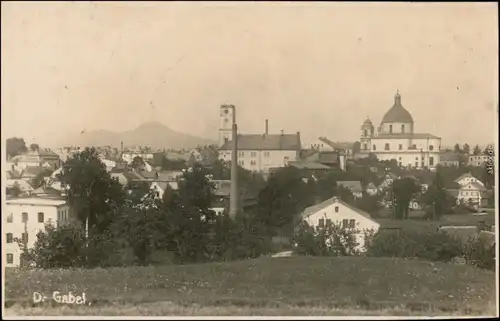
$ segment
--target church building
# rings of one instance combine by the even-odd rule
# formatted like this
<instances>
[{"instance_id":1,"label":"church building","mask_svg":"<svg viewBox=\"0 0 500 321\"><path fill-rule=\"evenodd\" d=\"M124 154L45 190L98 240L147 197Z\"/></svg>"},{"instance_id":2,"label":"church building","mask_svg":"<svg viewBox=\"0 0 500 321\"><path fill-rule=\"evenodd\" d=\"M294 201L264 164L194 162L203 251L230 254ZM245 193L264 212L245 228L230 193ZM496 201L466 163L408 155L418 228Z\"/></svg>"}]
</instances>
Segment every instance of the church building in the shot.
<instances>
[{"instance_id":1,"label":"church building","mask_svg":"<svg viewBox=\"0 0 500 321\"><path fill-rule=\"evenodd\" d=\"M441 138L427 133L416 133L414 130L414 122L412 116L401 104L401 97L398 90L395 96L393 107L385 114L376 132L370 118L366 119L361 127L362 131L360 140L361 144L361 153L367 154L372 153L376 155L379 160L396 160L400 166L421 169L427 168L431 169L435 169L440 160Z\"/></svg>"}]
</instances>

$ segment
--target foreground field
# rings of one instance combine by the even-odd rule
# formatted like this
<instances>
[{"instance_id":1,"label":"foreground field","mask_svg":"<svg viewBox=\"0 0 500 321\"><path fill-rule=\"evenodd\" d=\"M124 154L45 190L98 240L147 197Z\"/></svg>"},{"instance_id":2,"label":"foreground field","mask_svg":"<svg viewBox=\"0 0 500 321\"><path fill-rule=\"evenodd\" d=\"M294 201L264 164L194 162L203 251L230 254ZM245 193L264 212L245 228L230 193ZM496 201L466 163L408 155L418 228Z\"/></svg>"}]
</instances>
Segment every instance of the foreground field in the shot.
<instances>
[{"instance_id":1,"label":"foreground field","mask_svg":"<svg viewBox=\"0 0 500 321\"><path fill-rule=\"evenodd\" d=\"M493 272L477 270L469 266L460 266L419 261L372 258L328 258L287 257L283 258L263 258L247 261L179 266L140 267L86 270L6 271L5 296L8 315L194 315L464 315L495 315L495 276ZM31 307L33 292L40 292L50 297L53 291L80 293L84 291L91 305L83 307L50 306L47 302L43 307Z\"/></svg>"}]
</instances>

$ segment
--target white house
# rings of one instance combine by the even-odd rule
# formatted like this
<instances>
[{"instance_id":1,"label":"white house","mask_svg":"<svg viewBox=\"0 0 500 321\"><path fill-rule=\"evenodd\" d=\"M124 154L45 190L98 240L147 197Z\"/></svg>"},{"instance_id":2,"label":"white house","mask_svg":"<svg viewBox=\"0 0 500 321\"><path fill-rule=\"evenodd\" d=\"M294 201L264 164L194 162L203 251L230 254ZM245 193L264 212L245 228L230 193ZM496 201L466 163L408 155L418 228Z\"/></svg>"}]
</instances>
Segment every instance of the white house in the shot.
<instances>
[{"instance_id":1,"label":"white house","mask_svg":"<svg viewBox=\"0 0 500 321\"><path fill-rule=\"evenodd\" d=\"M15 239L20 239L29 248L35 245L38 232L45 229L45 224L49 223L55 226L75 222L75 219L69 206L64 199L28 197L30 198L15 198L6 200L2 211L3 215L5 239L4 242L5 246L4 251L6 266L11 267L19 266L20 260L21 248Z\"/></svg>"},{"instance_id":2,"label":"white house","mask_svg":"<svg viewBox=\"0 0 500 321\"><path fill-rule=\"evenodd\" d=\"M480 180L475 177L470 173L466 173L464 174L463 174L454 181L462 186L464 186L471 183L476 183L480 185L484 186L484 185Z\"/></svg>"},{"instance_id":3,"label":"white house","mask_svg":"<svg viewBox=\"0 0 500 321\"><path fill-rule=\"evenodd\" d=\"M150 152L123 152L121 156L122 160L126 162L130 165L135 157L137 157L137 156L143 159L144 160L153 160L154 156L154 154Z\"/></svg>"},{"instance_id":4,"label":"white house","mask_svg":"<svg viewBox=\"0 0 500 321\"><path fill-rule=\"evenodd\" d=\"M370 214L354 207L342 201L335 197L333 197L323 202L305 209L302 218L311 226L317 226L321 227L331 223L338 224L344 228L353 229L357 231L356 236L358 244L357 248L362 251L364 249L365 241L365 236L364 231L371 230L376 233L381 225L371 218Z\"/></svg>"},{"instance_id":5,"label":"white house","mask_svg":"<svg viewBox=\"0 0 500 321\"><path fill-rule=\"evenodd\" d=\"M376 133L373 125L370 119L366 119L361 128L361 153L367 154L372 153L376 155L378 160L396 160L400 166L404 167L423 168L435 169L440 160L441 138L427 133L414 133L414 122L412 116L401 104L401 97L398 92L395 97L394 105L384 116Z\"/></svg>"},{"instance_id":6,"label":"white house","mask_svg":"<svg viewBox=\"0 0 500 321\"><path fill-rule=\"evenodd\" d=\"M292 134L275 134L268 134L267 120L265 133L261 134L239 134L237 138L238 160L238 164L247 170L267 173L272 169L287 166L289 162L296 162L300 156L301 146L300 133ZM219 130L220 147L219 152L219 159L225 161L231 161L232 148L233 144L231 140L232 126L232 116L233 110L228 106L221 106L221 127Z\"/></svg>"},{"instance_id":7,"label":"white house","mask_svg":"<svg viewBox=\"0 0 500 321\"><path fill-rule=\"evenodd\" d=\"M485 163L490 162L494 162L492 159L492 157L488 155L470 155L468 158L468 165L477 167L484 166Z\"/></svg>"},{"instance_id":8,"label":"white house","mask_svg":"<svg viewBox=\"0 0 500 321\"><path fill-rule=\"evenodd\" d=\"M462 203L460 202L467 203L471 203L475 205L482 206L487 202L487 198L486 194L487 190L483 185L475 181L471 181L470 183L460 186L462 187L458 190L457 199L457 204Z\"/></svg>"}]
</instances>

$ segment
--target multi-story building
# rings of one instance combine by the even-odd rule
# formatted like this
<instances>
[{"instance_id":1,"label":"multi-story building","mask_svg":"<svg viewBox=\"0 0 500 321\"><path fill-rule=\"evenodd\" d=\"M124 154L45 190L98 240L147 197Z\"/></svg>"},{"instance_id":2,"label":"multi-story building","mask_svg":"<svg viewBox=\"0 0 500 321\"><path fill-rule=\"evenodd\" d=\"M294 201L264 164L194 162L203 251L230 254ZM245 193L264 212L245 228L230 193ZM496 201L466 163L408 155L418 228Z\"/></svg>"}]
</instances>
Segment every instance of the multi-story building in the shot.
<instances>
[{"instance_id":1,"label":"multi-story building","mask_svg":"<svg viewBox=\"0 0 500 321\"><path fill-rule=\"evenodd\" d=\"M471 166L479 167L483 166L487 163L489 162L493 163L493 157L488 155L470 155L468 158L468 165Z\"/></svg>"},{"instance_id":2,"label":"multi-story building","mask_svg":"<svg viewBox=\"0 0 500 321\"><path fill-rule=\"evenodd\" d=\"M300 132L293 134L285 134L282 130L281 134L268 134L268 122L266 119L266 128L264 134L238 134L237 139L238 161L239 165L248 170L268 173L270 169L287 166L289 162L293 162L299 160L301 148ZM220 146L219 153L219 159L225 161L231 161L232 147L231 135L232 125L232 114L233 110L228 106L221 106L221 124L222 128L219 131L219 142Z\"/></svg>"},{"instance_id":3,"label":"multi-story building","mask_svg":"<svg viewBox=\"0 0 500 321\"><path fill-rule=\"evenodd\" d=\"M75 222L75 218L68 204L64 199L56 198L47 198L29 197L27 198L15 198L6 200L2 212L5 237L4 242L5 246L4 251L6 267L18 267L20 264L20 256L23 250L17 240L20 240L21 244L29 248L33 247L37 239L38 232L45 230L45 225L50 224L57 226L70 223Z\"/></svg>"},{"instance_id":4,"label":"multi-story building","mask_svg":"<svg viewBox=\"0 0 500 321\"><path fill-rule=\"evenodd\" d=\"M401 97L399 91L395 96L394 106L384 115L376 134L373 125L370 119L365 120L361 127L362 131L361 138L361 152L366 154L371 153L375 154L379 160L396 160L400 166L404 167L423 168L435 169L440 160L441 138L431 134L414 132L414 122L412 116L401 104Z\"/></svg>"}]
</instances>

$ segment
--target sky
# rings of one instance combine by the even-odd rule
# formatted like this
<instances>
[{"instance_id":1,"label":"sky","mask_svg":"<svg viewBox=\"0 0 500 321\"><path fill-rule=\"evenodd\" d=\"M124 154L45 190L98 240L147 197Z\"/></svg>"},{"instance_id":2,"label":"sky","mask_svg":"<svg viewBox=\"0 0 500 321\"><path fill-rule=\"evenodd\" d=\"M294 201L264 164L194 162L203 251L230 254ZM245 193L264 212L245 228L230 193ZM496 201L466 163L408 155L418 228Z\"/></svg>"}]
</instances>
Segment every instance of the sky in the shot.
<instances>
[{"instance_id":1,"label":"sky","mask_svg":"<svg viewBox=\"0 0 500 321\"><path fill-rule=\"evenodd\" d=\"M396 90L400 91L403 106L413 115L416 132L431 133L442 137L444 146L453 146L455 142L487 144L495 141L498 115L498 14L496 3L322 3L291 2L287 3L145 2L93 2L29 3L1 2L1 71L2 137L21 136L28 142L35 141L42 146L49 145L63 135L101 129L116 131L130 130L148 121L158 121L175 130L208 138L217 138L220 104L235 104L239 133L262 133L269 118L269 133L293 133L300 131L303 142L322 135L336 141L358 141L362 124L368 115L376 127L393 103Z\"/></svg>"}]
</instances>

